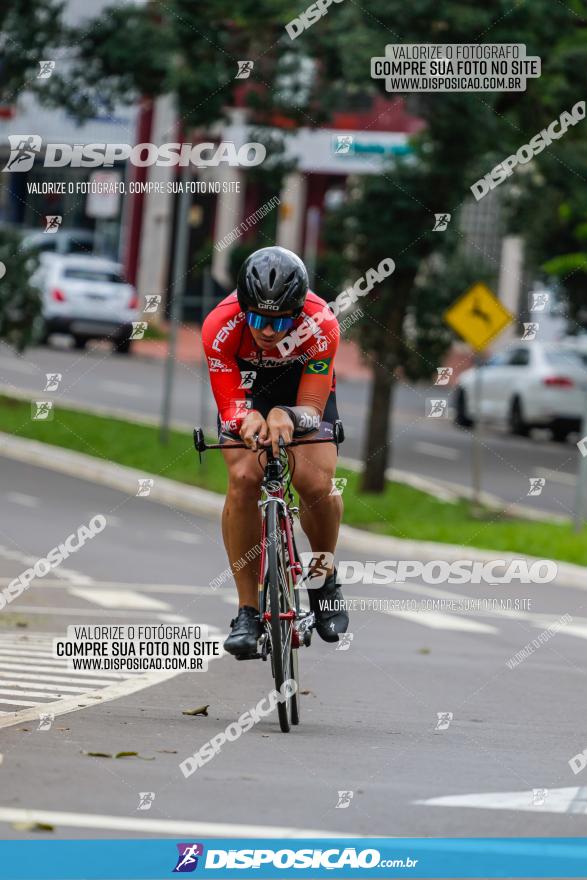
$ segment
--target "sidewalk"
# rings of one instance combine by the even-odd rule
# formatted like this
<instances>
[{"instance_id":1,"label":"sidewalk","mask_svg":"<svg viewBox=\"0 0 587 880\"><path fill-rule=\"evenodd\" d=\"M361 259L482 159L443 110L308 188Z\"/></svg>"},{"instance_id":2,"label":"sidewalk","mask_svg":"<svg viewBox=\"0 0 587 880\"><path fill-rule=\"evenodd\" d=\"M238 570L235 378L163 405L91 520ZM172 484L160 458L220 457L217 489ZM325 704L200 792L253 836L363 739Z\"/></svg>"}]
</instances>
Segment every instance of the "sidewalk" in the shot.
<instances>
[{"instance_id":1,"label":"sidewalk","mask_svg":"<svg viewBox=\"0 0 587 880\"><path fill-rule=\"evenodd\" d=\"M338 378L351 381L356 380L365 380L370 378L371 372L362 359L358 348L354 342L342 340L336 356L336 373ZM191 325L181 324L178 334L176 359L182 363L199 363L202 357L201 333L199 325ZM167 355L168 340L146 340L138 341L134 343L134 355L151 359L164 359ZM169 325L162 325L162 330L167 330Z\"/></svg>"}]
</instances>

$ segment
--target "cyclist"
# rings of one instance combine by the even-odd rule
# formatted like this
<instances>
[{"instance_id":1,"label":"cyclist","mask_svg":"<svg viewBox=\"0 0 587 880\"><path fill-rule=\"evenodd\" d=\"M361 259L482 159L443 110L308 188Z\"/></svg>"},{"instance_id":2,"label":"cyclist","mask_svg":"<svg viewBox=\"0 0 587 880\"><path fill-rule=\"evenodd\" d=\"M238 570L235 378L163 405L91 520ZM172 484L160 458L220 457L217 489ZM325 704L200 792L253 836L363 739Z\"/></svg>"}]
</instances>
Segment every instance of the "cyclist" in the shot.
<instances>
[{"instance_id":1,"label":"cyclist","mask_svg":"<svg viewBox=\"0 0 587 880\"><path fill-rule=\"evenodd\" d=\"M291 251L276 246L259 249L246 259L239 272L236 291L221 301L205 320L201 332L213 391L217 405L220 442L239 437L251 451L270 445L277 456L280 437L289 442L296 433L333 438L333 442L291 448L294 459L292 482L300 497L300 520L313 552L326 561L324 586L309 590L310 606L316 617L316 630L325 641L334 642L348 629L348 615L342 608L342 593L336 582L336 570L332 563L342 516L342 499L332 488L336 465L333 424L338 417L335 394L334 360L339 340L339 323L324 301L308 289L308 277L303 261ZM241 660L255 655L262 630L258 608L258 554L249 562L250 550L259 546L261 526L258 502L263 471L257 456L243 449L223 449L229 482L222 520L223 538L239 595L239 609L223 647ZM303 325L307 331L303 342L292 335ZM277 346L287 336L287 345Z\"/></svg>"}]
</instances>

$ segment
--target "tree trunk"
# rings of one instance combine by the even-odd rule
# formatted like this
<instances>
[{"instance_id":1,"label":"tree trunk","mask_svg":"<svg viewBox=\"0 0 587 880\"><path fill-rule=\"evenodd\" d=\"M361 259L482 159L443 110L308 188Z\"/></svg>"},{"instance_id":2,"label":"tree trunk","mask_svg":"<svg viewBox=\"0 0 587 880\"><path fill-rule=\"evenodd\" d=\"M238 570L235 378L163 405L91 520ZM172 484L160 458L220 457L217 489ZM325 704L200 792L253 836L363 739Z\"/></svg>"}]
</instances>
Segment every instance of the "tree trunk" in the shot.
<instances>
[{"instance_id":1,"label":"tree trunk","mask_svg":"<svg viewBox=\"0 0 587 880\"><path fill-rule=\"evenodd\" d=\"M384 491L385 483L385 472L387 464L389 443L389 418L392 404L395 379L392 371L375 362L371 387L370 407L364 453L364 459L365 465L361 482L361 491L380 493Z\"/></svg>"}]
</instances>

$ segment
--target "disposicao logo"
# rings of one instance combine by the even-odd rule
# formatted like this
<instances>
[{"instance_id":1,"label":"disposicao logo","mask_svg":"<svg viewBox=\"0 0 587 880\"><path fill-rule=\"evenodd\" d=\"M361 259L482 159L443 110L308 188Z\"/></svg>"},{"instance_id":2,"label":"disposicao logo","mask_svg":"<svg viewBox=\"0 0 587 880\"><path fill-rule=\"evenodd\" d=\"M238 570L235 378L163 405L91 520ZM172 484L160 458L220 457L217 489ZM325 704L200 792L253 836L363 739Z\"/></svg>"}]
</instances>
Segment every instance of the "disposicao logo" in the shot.
<instances>
[{"instance_id":1,"label":"disposicao logo","mask_svg":"<svg viewBox=\"0 0 587 880\"><path fill-rule=\"evenodd\" d=\"M177 863L173 871L178 873L189 872L193 872L196 868L198 864L198 857L202 856L204 849L203 844L199 843L178 843L177 848L179 853Z\"/></svg>"}]
</instances>

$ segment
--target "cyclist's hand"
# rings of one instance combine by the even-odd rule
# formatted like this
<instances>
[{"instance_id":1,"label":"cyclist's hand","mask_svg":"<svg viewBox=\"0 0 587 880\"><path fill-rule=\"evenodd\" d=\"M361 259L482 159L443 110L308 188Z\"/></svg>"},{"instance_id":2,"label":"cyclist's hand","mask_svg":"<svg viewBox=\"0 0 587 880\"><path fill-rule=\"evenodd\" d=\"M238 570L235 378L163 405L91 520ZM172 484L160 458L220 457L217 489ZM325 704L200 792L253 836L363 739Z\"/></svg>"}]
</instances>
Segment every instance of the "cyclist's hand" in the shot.
<instances>
[{"instance_id":1,"label":"cyclist's hand","mask_svg":"<svg viewBox=\"0 0 587 880\"><path fill-rule=\"evenodd\" d=\"M243 420L240 431L240 437L247 447L253 450L257 450L259 442L262 446L268 437L268 430L267 423L261 414L256 411L251 411Z\"/></svg>"},{"instance_id":2,"label":"cyclist's hand","mask_svg":"<svg viewBox=\"0 0 587 880\"><path fill-rule=\"evenodd\" d=\"M283 410L276 407L270 411L267 420L267 424L269 435L269 441L271 444L274 457L279 457L279 438L281 437L287 443L293 439L294 427L293 423L289 415Z\"/></svg>"}]
</instances>

